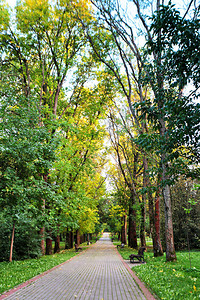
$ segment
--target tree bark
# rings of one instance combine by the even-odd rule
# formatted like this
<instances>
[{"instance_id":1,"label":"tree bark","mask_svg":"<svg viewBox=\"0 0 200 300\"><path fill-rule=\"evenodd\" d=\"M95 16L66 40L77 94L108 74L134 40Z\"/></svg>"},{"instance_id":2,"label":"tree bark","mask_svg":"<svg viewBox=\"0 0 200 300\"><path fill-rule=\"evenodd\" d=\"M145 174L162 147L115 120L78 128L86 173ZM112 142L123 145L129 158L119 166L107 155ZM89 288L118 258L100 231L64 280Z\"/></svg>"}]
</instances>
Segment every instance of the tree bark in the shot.
<instances>
[{"instance_id":1,"label":"tree bark","mask_svg":"<svg viewBox=\"0 0 200 300\"><path fill-rule=\"evenodd\" d=\"M46 237L46 255L52 255L53 251L52 246L52 240L49 236L47 239Z\"/></svg>"},{"instance_id":2,"label":"tree bark","mask_svg":"<svg viewBox=\"0 0 200 300\"><path fill-rule=\"evenodd\" d=\"M141 211L140 227L140 239L141 247L146 247L146 243L145 230L145 205L146 199L145 195L142 195Z\"/></svg>"},{"instance_id":3,"label":"tree bark","mask_svg":"<svg viewBox=\"0 0 200 300\"><path fill-rule=\"evenodd\" d=\"M168 184L166 184L163 188L164 207L165 211L165 228L166 248L166 260L169 261L176 261L177 259L175 251L174 243L173 228L172 216L171 199L170 188ZM167 172L165 163L163 162L164 158L162 160L163 180L165 182L166 182L168 178L166 174Z\"/></svg>"},{"instance_id":4,"label":"tree bark","mask_svg":"<svg viewBox=\"0 0 200 300\"><path fill-rule=\"evenodd\" d=\"M45 227L42 227L40 230L41 242L41 246L40 244L41 250L42 255L45 255L45 238L44 240L45 236ZM44 214L46 208L45 207L46 204L45 199L42 199L42 205L41 210L42 208L42 214ZM44 174L43 178L46 183L47 181L47 176L45 175Z\"/></svg>"},{"instance_id":5,"label":"tree bark","mask_svg":"<svg viewBox=\"0 0 200 300\"><path fill-rule=\"evenodd\" d=\"M136 249L138 248L137 241L136 224L136 213L134 209L133 210L133 206L135 203L134 199L135 199L134 195L132 195L130 200L129 209L129 230L128 239L129 247Z\"/></svg>"},{"instance_id":6,"label":"tree bark","mask_svg":"<svg viewBox=\"0 0 200 300\"><path fill-rule=\"evenodd\" d=\"M125 244L126 246L127 244L127 215L124 215L122 219L123 219L123 223L121 235L121 242Z\"/></svg>"},{"instance_id":7,"label":"tree bark","mask_svg":"<svg viewBox=\"0 0 200 300\"><path fill-rule=\"evenodd\" d=\"M70 249L73 248L74 244L73 246L74 242L74 234L72 229L69 234L69 243L70 241L69 245Z\"/></svg>"},{"instance_id":8,"label":"tree bark","mask_svg":"<svg viewBox=\"0 0 200 300\"><path fill-rule=\"evenodd\" d=\"M58 233L56 237L55 236L55 240L54 253L59 253L60 251L60 240L59 227L58 228Z\"/></svg>"},{"instance_id":9,"label":"tree bark","mask_svg":"<svg viewBox=\"0 0 200 300\"><path fill-rule=\"evenodd\" d=\"M154 205L154 201L152 193L150 189L151 189L150 179L149 178L148 165L147 158L145 157L143 157L143 165L144 169L143 180L143 184L145 188L147 188L148 201L149 211L150 231L152 235L153 244L154 256L155 254L155 220Z\"/></svg>"},{"instance_id":10,"label":"tree bark","mask_svg":"<svg viewBox=\"0 0 200 300\"><path fill-rule=\"evenodd\" d=\"M40 230L41 241L40 246L42 255L45 255L45 242L44 237L45 229L43 226Z\"/></svg>"},{"instance_id":11,"label":"tree bark","mask_svg":"<svg viewBox=\"0 0 200 300\"><path fill-rule=\"evenodd\" d=\"M154 255L155 257L162 256L163 256L163 251L161 242L160 237L160 189L161 188L157 187L158 189L156 193L155 200L155 244ZM158 183L159 185L159 182Z\"/></svg>"},{"instance_id":12,"label":"tree bark","mask_svg":"<svg viewBox=\"0 0 200 300\"><path fill-rule=\"evenodd\" d=\"M70 234L68 230L67 228L67 230L65 240L65 249L70 249Z\"/></svg>"},{"instance_id":13,"label":"tree bark","mask_svg":"<svg viewBox=\"0 0 200 300\"><path fill-rule=\"evenodd\" d=\"M14 241L15 227L15 222L13 222L12 235L11 239L10 252L9 262L12 262L13 249Z\"/></svg>"},{"instance_id":14,"label":"tree bark","mask_svg":"<svg viewBox=\"0 0 200 300\"><path fill-rule=\"evenodd\" d=\"M148 169L148 163L146 158L143 159L144 169L144 179L145 181L144 186L149 188L148 190L149 208L150 227L152 235L153 245L154 256L156 257L161 256L163 255L162 244L161 246L160 235L160 212L159 208L160 204L159 197L160 192L159 187L160 176L158 173L158 183L156 195L155 200L153 197L152 193L150 189L150 184Z\"/></svg>"},{"instance_id":15,"label":"tree bark","mask_svg":"<svg viewBox=\"0 0 200 300\"><path fill-rule=\"evenodd\" d=\"M156 97L158 102L158 108L160 113L159 122L160 126L159 131L162 142L163 140L162 149L161 160L162 178L164 185L163 189L163 193L165 212L165 227L166 249L166 261L177 261L174 244L173 229L172 215L171 202L170 185L166 182L169 180L167 172L168 166L167 156L167 152L165 142L167 138L167 132L166 123L164 117L165 102L164 85L163 69L162 62L162 58L161 51L162 53L161 41L161 37L162 33L160 29L157 35L157 45L159 49L154 57L157 67L156 75L157 79L157 85L158 89L153 91ZM157 11L161 10L160 9L160 0L157 0Z\"/></svg>"},{"instance_id":16,"label":"tree bark","mask_svg":"<svg viewBox=\"0 0 200 300\"><path fill-rule=\"evenodd\" d=\"M78 229L76 232L76 242L79 247L80 244L80 233ZM89 240L89 237L88 238Z\"/></svg>"},{"instance_id":17,"label":"tree bark","mask_svg":"<svg viewBox=\"0 0 200 300\"><path fill-rule=\"evenodd\" d=\"M55 244L54 249L54 253L59 253L60 251L60 237L58 234L55 238Z\"/></svg>"}]
</instances>

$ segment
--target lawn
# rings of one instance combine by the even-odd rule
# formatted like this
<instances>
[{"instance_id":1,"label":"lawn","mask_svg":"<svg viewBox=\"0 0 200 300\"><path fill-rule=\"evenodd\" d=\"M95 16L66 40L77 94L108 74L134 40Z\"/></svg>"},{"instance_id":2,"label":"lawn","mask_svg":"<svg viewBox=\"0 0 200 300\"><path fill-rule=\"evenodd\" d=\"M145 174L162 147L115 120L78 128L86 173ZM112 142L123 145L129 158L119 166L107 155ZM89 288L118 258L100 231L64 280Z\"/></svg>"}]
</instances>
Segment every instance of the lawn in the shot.
<instances>
[{"instance_id":1,"label":"lawn","mask_svg":"<svg viewBox=\"0 0 200 300\"><path fill-rule=\"evenodd\" d=\"M145 258L146 264L142 264L138 266L134 266L133 269L141 280L157 295L159 299L168 300L191 300L200 299L200 251L192 251L190 255L191 255L191 269L190 267L189 256L188 252L177 252L177 262L166 262L165 256L157 258L154 258L152 252L145 252ZM124 259L129 259L129 255L132 253L138 253L127 247L119 251Z\"/></svg>"},{"instance_id":2,"label":"lawn","mask_svg":"<svg viewBox=\"0 0 200 300\"><path fill-rule=\"evenodd\" d=\"M6 262L0 262L0 279L1 277L0 286L0 294L26 281L31 278L44 272L45 271L50 269L57 265L61 264L77 254L73 248L69 250L64 250L60 253L48 256L43 256L37 259L29 259L21 261L13 261L12 263Z\"/></svg>"}]
</instances>

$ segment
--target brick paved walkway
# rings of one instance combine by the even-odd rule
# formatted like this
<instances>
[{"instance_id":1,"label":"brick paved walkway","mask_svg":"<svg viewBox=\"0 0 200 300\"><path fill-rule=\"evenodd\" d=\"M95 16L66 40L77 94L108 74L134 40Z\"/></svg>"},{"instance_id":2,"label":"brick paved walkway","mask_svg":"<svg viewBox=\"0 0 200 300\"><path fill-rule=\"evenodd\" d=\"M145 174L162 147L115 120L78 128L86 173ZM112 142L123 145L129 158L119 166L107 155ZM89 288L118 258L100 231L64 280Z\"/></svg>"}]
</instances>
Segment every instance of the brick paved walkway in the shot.
<instances>
[{"instance_id":1,"label":"brick paved walkway","mask_svg":"<svg viewBox=\"0 0 200 300\"><path fill-rule=\"evenodd\" d=\"M118 254L109 238L108 234L104 234L104 236L95 244L90 247L90 248L66 263L62 265L28 285L19 289L13 293L11 292L6 295L3 295L0 299L18 299L31 300L35 299L42 300L56 300L60 299L65 300L71 299L92 300L105 300L154 299L153 297L143 285L141 285L143 292L138 287L132 276L129 268L122 260Z\"/></svg>"}]
</instances>

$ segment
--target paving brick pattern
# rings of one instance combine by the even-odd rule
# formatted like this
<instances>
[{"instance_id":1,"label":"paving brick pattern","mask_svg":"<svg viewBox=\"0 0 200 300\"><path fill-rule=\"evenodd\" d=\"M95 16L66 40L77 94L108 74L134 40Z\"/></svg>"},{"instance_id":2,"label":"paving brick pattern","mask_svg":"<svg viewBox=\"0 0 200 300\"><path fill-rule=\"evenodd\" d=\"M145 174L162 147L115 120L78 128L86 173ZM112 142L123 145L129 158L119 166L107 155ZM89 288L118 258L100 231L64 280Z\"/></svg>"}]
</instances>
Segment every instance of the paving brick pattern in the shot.
<instances>
[{"instance_id":1,"label":"paving brick pattern","mask_svg":"<svg viewBox=\"0 0 200 300\"><path fill-rule=\"evenodd\" d=\"M124 300L135 299L137 300L150 299L154 298L146 298L135 282L132 276L118 255L108 235L105 234L97 243L93 245L86 251L75 257L71 260L33 282L29 285L18 290L14 293L7 296L5 299L31 300L35 299L42 300L60 300L76 299L87 300Z\"/></svg>"}]
</instances>

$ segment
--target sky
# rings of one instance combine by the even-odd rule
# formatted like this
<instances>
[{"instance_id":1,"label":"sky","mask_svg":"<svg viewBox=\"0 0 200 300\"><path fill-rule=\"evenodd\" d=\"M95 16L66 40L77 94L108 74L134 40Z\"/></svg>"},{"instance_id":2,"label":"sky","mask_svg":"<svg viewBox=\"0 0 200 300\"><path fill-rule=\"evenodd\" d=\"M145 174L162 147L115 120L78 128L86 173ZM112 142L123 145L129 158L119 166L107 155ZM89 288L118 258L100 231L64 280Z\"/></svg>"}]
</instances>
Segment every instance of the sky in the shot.
<instances>
[{"instance_id":1,"label":"sky","mask_svg":"<svg viewBox=\"0 0 200 300\"><path fill-rule=\"evenodd\" d=\"M16 3L16 0L6 0L6 1L10 6L14 7Z\"/></svg>"},{"instance_id":2,"label":"sky","mask_svg":"<svg viewBox=\"0 0 200 300\"><path fill-rule=\"evenodd\" d=\"M173 3L178 5L180 8L183 7L187 7L187 4L191 1L189 0L172 0ZM16 0L6 0L7 3L11 6L15 6L16 2ZM199 4L199 2L198 4L199 0L195 1L197 2L196 5ZM165 0L166 4L168 1L168 0L167 1Z\"/></svg>"}]
</instances>

